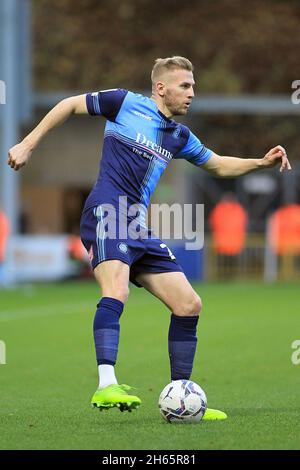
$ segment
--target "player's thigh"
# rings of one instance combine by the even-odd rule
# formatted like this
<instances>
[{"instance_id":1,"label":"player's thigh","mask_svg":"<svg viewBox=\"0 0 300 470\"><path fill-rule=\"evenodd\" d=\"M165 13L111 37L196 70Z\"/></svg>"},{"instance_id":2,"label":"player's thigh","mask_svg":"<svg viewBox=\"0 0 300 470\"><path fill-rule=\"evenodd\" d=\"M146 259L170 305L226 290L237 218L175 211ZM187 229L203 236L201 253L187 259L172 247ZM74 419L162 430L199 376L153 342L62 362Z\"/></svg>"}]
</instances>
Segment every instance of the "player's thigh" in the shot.
<instances>
[{"instance_id":1,"label":"player's thigh","mask_svg":"<svg viewBox=\"0 0 300 470\"><path fill-rule=\"evenodd\" d=\"M167 272L163 273L142 273L137 276L136 279L143 287L160 300L176 315L183 316L193 316L199 314L202 306L200 298L191 285L183 272Z\"/></svg>"},{"instance_id":2,"label":"player's thigh","mask_svg":"<svg viewBox=\"0 0 300 470\"><path fill-rule=\"evenodd\" d=\"M108 260L100 263L94 268L94 275L97 281L101 288L102 292L102 296L115 298L120 301L124 303L126 302L129 294L129 290L128 286L129 282L129 265L119 260Z\"/></svg>"}]
</instances>

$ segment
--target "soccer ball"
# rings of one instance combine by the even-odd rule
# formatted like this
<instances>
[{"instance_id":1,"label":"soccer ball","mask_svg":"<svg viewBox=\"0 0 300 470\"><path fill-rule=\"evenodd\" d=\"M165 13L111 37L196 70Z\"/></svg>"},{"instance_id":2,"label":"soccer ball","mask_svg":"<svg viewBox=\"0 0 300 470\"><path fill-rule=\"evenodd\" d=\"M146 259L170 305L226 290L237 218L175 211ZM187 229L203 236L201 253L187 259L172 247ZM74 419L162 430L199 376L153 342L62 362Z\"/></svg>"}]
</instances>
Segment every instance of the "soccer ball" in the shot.
<instances>
[{"instance_id":1,"label":"soccer ball","mask_svg":"<svg viewBox=\"0 0 300 470\"><path fill-rule=\"evenodd\" d=\"M199 422L202 418L206 410L207 405L207 401L205 393L199 385L189 380L176 380L165 386L160 395L158 405L163 418L170 423L177 422L185 423L190 422Z\"/></svg>"}]
</instances>

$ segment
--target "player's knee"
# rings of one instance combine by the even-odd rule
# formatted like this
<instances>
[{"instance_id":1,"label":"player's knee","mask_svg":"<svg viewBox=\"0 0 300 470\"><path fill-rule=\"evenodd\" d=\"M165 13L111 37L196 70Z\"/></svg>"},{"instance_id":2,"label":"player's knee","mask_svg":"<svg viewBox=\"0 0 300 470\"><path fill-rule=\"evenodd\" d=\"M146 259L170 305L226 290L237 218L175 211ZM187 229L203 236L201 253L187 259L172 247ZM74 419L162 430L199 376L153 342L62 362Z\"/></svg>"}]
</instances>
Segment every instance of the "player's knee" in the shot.
<instances>
[{"instance_id":1,"label":"player's knee","mask_svg":"<svg viewBox=\"0 0 300 470\"><path fill-rule=\"evenodd\" d=\"M191 298L191 299L188 305L188 310L187 315L190 316L195 316L199 315L202 308L202 303L200 297L196 294L194 294Z\"/></svg>"},{"instance_id":2,"label":"player's knee","mask_svg":"<svg viewBox=\"0 0 300 470\"><path fill-rule=\"evenodd\" d=\"M115 290L114 297L118 300L125 304L127 302L129 294L129 290L128 286L123 286L125 287L117 287Z\"/></svg>"},{"instance_id":3,"label":"player's knee","mask_svg":"<svg viewBox=\"0 0 300 470\"><path fill-rule=\"evenodd\" d=\"M124 304L127 302L129 294L129 290L128 286L114 286L116 287L102 288L102 296L105 297L110 297L115 299L118 300Z\"/></svg>"},{"instance_id":4,"label":"player's knee","mask_svg":"<svg viewBox=\"0 0 300 470\"><path fill-rule=\"evenodd\" d=\"M173 313L182 316L195 316L199 315L202 308L202 304L201 299L196 293L193 293L184 303L176 308L176 311L173 311Z\"/></svg>"}]
</instances>

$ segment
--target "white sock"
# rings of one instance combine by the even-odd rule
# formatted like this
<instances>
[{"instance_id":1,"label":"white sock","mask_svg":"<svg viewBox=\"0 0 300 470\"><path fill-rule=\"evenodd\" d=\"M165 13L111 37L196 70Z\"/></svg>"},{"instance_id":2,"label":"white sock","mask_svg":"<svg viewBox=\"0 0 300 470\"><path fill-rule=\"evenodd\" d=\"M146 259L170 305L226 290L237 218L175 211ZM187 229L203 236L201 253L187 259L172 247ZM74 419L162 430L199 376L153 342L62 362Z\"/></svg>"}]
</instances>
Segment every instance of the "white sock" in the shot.
<instances>
[{"instance_id":1,"label":"white sock","mask_svg":"<svg viewBox=\"0 0 300 470\"><path fill-rule=\"evenodd\" d=\"M99 388L104 388L109 385L118 383L116 378L115 375L114 366L112 365L107 364L103 364L98 366L99 378Z\"/></svg>"}]
</instances>

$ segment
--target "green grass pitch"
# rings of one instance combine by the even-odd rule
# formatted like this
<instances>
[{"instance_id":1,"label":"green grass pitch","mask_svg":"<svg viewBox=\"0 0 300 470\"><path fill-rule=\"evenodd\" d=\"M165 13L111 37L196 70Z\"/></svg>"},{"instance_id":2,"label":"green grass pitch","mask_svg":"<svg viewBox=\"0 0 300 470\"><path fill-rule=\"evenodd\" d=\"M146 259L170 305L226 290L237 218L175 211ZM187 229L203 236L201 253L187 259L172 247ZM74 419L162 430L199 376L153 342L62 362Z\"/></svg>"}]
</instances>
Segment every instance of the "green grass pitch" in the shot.
<instances>
[{"instance_id":1,"label":"green grass pitch","mask_svg":"<svg viewBox=\"0 0 300 470\"><path fill-rule=\"evenodd\" d=\"M90 399L97 386L97 373L92 334L92 323L99 292L95 283L68 282L55 285L35 285L9 291L0 291L0 339L6 343L6 364L0 366L0 449L132 449L173 449L300 449L300 366L292 363L292 342L300 337L300 305L298 284L261 285L254 283L199 284L194 286L202 298L204 306L199 325L198 346L192 379L200 384L207 394L209 406L227 411L228 420L220 422L202 422L194 424L169 424L163 421L159 413L157 402L161 390L170 381L167 348L169 313L161 303L143 290L132 287L130 298L121 318L121 340L116 371L119 381L137 387L143 404L136 412L122 414L116 409L101 413L90 407Z\"/></svg>"}]
</instances>

